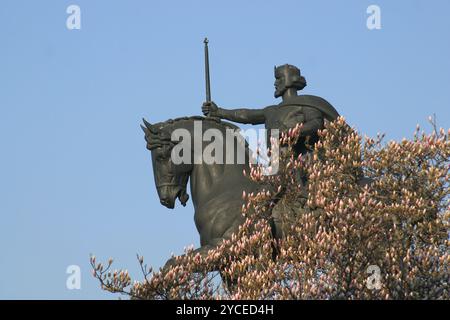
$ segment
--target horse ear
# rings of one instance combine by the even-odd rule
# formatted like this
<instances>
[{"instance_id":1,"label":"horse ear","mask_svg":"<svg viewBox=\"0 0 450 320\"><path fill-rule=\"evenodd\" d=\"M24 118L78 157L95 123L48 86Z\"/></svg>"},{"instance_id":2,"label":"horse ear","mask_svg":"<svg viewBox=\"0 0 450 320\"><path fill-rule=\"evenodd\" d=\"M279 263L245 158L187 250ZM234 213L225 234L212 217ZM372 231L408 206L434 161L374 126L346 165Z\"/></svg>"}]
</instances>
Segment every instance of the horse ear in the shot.
<instances>
[{"instance_id":1,"label":"horse ear","mask_svg":"<svg viewBox=\"0 0 450 320\"><path fill-rule=\"evenodd\" d=\"M153 133L157 133L155 128L152 124L145 120L145 118L142 119L146 127L149 131Z\"/></svg>"},{"instance_id":2,"label":"horse ear","mask_svg":"<svg viewBox=\"0 0 450 320\"><path fill-rule=\"evenodd\" d=\"M143 130L145 134L147 134L147 130L146 127L145 127L142 125L140 125L141 129Z\"/></svg>"}]
</instances>

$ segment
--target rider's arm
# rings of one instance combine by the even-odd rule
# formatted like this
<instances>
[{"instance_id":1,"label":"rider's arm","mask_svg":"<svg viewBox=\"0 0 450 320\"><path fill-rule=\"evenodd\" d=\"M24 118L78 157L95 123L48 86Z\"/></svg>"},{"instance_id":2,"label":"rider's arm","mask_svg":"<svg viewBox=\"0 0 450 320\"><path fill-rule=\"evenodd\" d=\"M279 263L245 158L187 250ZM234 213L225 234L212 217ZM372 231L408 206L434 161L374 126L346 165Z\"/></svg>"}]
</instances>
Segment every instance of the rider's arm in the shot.
<instances>
[{"instance_id":1,"label":"rider's arm","mask_svg":"<svg viewBox=\"0 0 450 320\"><path fill-rule=\"evenodd\" d=\"M229 109L218 108L218 116L221 118L236 122L247 124L261 124L265 123L264 109L246 109L244 108L228 110Z\"/></svg>"}]
</instances>

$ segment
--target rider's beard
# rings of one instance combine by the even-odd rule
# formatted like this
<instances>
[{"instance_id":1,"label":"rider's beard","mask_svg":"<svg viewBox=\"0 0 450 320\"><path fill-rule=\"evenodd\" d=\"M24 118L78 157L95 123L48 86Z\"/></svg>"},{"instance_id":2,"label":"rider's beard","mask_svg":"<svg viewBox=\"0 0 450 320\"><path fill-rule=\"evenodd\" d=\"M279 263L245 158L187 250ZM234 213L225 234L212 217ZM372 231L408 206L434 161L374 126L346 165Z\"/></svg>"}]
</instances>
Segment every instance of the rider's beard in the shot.
<instances>
[{"instance_id":1,"label":"rider's beard","mask_svg":"<svg viewBox=\"0 0 450 320\"><path fill-rule=\"evenodd\" d=\"M279 87L275 88L274 97L277 98L282 96L286 90L287 89L286 86L282 85L283 86L277 86Z\"/></svg>"}]
</instances>

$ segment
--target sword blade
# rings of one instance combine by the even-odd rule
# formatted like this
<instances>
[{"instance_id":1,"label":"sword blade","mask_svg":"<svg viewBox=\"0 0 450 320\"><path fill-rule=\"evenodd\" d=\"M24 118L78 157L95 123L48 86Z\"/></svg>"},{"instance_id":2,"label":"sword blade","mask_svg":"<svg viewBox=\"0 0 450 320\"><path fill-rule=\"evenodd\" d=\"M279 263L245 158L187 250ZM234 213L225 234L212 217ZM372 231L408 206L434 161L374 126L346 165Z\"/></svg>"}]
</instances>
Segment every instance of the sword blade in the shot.
<instances>
[{"instance_id":1,"label":"sword blade","mask_svg":"<svg viewBox=\"0 0 450 320\"><path fill-rule=\"evenodd\" d=\"M206 37L204 40L204 44L205 64L205 72L206 92L206 101L209 102L211 101L211 96L210 81L209 62L208 42L208 40Z\"/></svg>"}]
</instances>

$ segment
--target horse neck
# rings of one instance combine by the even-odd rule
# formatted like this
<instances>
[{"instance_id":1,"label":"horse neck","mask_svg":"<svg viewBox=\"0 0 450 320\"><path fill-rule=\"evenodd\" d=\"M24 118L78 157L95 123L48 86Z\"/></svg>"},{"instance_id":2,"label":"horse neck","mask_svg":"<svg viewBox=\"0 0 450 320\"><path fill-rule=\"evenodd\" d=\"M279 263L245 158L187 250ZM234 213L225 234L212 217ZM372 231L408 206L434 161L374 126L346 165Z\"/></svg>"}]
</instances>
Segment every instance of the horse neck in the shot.
<instances>
[{"instance_id":1,"label":"horse neck","mask_svg":"<svg viewBox=\"0 0 450 320\"><path fill-rule=\"evenodd\" d=\"M242 186L250 184L250 180L242 174L244 169L249 172L248 165L228 164L220 164L208 165L204 163L194 165L190 175L190 186L193 203L195 207L212 199L225 192L236 191L237 195L241 194L243 190L237 190L236 187Z\"/></svg>"},{"instance_id":2,"label":"horse neck","mask_svg":"<svg viewBox=\"0 0 450 320\"><path fill-rule=\"evenodd\" d=\"M228 164L222 163L206 164L203 158L198 164L194 162L190 176L190 184L192 199L194 206L205 202L225 191L234 185L237 186L247 184L249 180L242 173L244 169L249 173L248 157L244 164ZM221 131L225 138L225 128L221 125L215 125L215 123L207 123L203 122L202 138L204 132L209 125ZM201 155L194 155L194 141L191 144L191 159L194 160L194 157L202 156L205 146L211 142L203 142L203 138L202 140ZM223 141L223 156L227 153L225 141ZM189 125L189 130L192 134L193 140L194 136L193 125ZM233 154L236 154L237 143L233 144L235 149Z\"/></svg>"}]
</instances>

